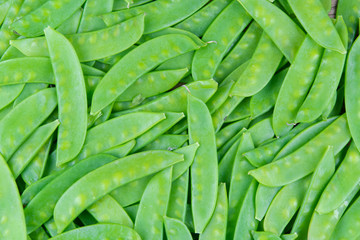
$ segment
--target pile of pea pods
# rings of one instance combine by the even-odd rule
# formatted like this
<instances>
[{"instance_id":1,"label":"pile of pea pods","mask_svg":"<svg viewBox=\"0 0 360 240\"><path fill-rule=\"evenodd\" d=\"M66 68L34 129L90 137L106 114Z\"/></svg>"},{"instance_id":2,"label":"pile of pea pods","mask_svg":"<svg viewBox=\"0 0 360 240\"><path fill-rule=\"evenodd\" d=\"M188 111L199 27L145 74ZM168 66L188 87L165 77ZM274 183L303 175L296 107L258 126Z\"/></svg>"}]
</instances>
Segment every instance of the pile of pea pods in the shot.
<instances>
[{"instance_id":1,"label":"pile of pea pods","mask_svg":"<svg viewBox=\"0 0 360 240\"><path fill-rule=\"evenodd\" d=\"M360 240L360 41L357 36L359 31L360 0L200 0L0 0L0 240L239 240Z\"/></svg>"}]
</instances>

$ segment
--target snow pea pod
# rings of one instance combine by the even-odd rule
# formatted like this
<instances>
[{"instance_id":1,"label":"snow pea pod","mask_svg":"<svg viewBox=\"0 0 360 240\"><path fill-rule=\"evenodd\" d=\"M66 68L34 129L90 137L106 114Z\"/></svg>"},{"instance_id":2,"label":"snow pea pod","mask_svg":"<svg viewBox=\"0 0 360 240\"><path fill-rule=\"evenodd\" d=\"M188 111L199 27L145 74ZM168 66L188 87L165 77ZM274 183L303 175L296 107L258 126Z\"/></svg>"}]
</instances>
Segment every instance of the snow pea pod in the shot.
<instances>
[{"instance_id":1,"label":"snow pea pod","mask_svg":"<svg viewBox=\"0 0 360 240\"><path fill-rule=\"evenodd\" d=\"M336 13L337 17L339 16L343 16L345 22L348 30L348 44L346 45L348 49L350 48L355 38L356 33L357 31L357 27L359 22L360 10L360 6L359 8L360 1L358 0L339 0L337 5L337 9Z\"/></svg>"},{"instance_id":2,"label":"snow pea pod","mask_svg":"<svg viewBox=\"0 0 360 240\"><path fill-rule=\"evenodd\" d=\"M186 226L183 222L178 220L174 218L166 217L165 215L164 219L164 223L165 225L166 235L168 240L192 240L192 238L191 234Z\"/></svg>"},{"instance_id":3,"label":"snow pea pod","mask_svg":"<svg viewBox=\"0 0 360 240\"><path fill-rule=\"evenodd\" d=\"M185 221L186 208L187 204L188 197L189 175L189 171L188 169L185 173L172 182L170 195L169 197L169 201L166 213L166 215L175 219L177 219L181 221Z\"/></svg>"}]
</instances>

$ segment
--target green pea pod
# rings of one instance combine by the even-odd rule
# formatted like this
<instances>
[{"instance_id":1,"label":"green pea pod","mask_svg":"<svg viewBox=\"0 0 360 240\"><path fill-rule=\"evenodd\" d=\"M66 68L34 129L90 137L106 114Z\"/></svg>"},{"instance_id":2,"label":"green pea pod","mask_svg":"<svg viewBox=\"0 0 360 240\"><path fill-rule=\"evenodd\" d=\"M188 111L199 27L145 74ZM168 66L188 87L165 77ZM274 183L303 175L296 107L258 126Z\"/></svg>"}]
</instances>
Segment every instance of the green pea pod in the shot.
<instances>
[{"instance_id":1,"label":"green pea pod","mask_svg":"<svg viewBox=\"0 0 360 240\"><path fill-rule=\"evenodd\" d=\"M106 14L101 16L105 23L109 26L123 21L131 16L133 16L142 13L146 13L145 23L145 27L144 34L155 32L175 24L179 22L187 17L191 15L207 3L210 0L200 0L195 3L191 0L178 1L159 0L161 1L154 1L148 4L125 10L118 11ZM163 14L159 14L160 11Z\"/></svg>"},{"instance_id":2,"label":"green pea pod","mask_svg":"<svg viewBox=\"0 0 360 240\"><path fill-rule=\"evenodd\" d=\"M340 205L344 203L353 190L356 189L360 182L359 171L358 173L360 158L360 154L356 147L354 143L352 143L349 148L347 152L345 157L338 168L323 192L317 206L316 207L316 211L321 214L325 214L337 209Z\"/></svg>"},{"instance_id":3,"label":"green pea pod","mask_svg":"<svg viewBox=\"0 0 360 240\"><path fill-rule=\"evenodd\" d=\"M179 148L184 145L187 140L188 140L188 136L186 135L165 134L164 134L160 136L157 139L150 143L145 146L142 150L174 150Z\"/></svg>"},{"instance_id":4,"label":"green pea pod","mask_svg":"<svg viewBox=\"0 0 360 240\"><path fill-rule=\"evenodd\" d=\"M152 1L150 0L132 0L134 1L128 0L114 0L113 6L113 10L120 10L127 9L140 5L150 2Z\"/></svg>"},{"instance_id":5,"label":"green pea pod","mask_svg":"<svg viewBox=\"0 0 360 240\"><path fill-rule=\"evenodd\" d=\"M183 155L161 150L157 151L154 150L131 155L112 162L96 169L81 178L77 181L69 188L65 192L60 198L56 204L54 210L54 216L55 222L58 228L58 232L62 232L70 222L74 219L85 209L97 200L109 193L113 190L127 183L157 172L165 168L169 167L178 162L183 161ZM139 167L136 169L132 168L135 165ZM67 209L73 209L70 213ZM98 188L94 188L97 184Z\"/></svg>"},{"instance_id":6,"label":"green pea pod","mask_svg":"<svg viewBox=\"0 0 360 240\"><path fill-rule=\"evenodd\" d=\"M127 88L136 81L136 79L140 77L157 65L169 59L198 48L200 47L188 37L184 35L174 34L170 34L161 36L151 40L143 44L131 51L116 63L104 77L96 88L94 92L91 109L91 113L94 114L101 110L107 105L115 100ZM128 62L137 63L134 65L129 65Z\"/></svg>"},{"instance_id":7,"label":"green pea pod","mask_svg":"<svg viewBox=\"0 0 360 240\"><path fill-rule=\"evenodd\" d=\"M300 209L298 213L292 228L291 233L297 233L299 238L306 238L308 230L308 225L310 221L312 213L314 212L317 202L322 192L335 170L335 162L333 153L333 149L330 145L324 153L324 154L312 176L311 181L301 205Z\"/></svg>"},{"instance_id":8,"label":"green pea pod","mask_svg":"<svg viewBox=\"0 0 360 240\"><path fill-rule=\"evenodd\" d=\"M295 59L288 72L280 89L280 91L275 104L273 120L273 124L274 130L277 136L282 136L286 134L296 122L296 115L304 100L313 81L319 65L323 49L318 45L308 36L307 36L303 42Z\"/></svg>"},{"instance_id":9,"label":"green pea pod","mask_svg":"<svg viewBox=\"0 0 360 240\"><path fill-rule=\"evenodd\" d=\"M248 127L248 126L250 122L250 118L245 118L245 119L237 121L228 125L220 130L220 131L216 133L216 144L218 149L219 149L229 140L234 136L242 129Z\"/></svg>"},{"instance_id":10,"label":"green pea pod","mask_svg":"<svg viewBox=\"0 0 360 240\"><path fill-rule=\"evenodd\" d=\"M191 234L186 226L183 222L178 220L174 218L166 217L165 215L164 219L164 223L165 225L166 235L168 240L191 240L193 239L191 235Z\"/></svg>"},{"instance_id":11,"label":"green pea pod","mask_svg":"<svg viewBox=\"0 0 360 240\"><path fill-rule=\"evenodd\" d=\"M191 201L194 220L195 232L202 233L210 219L213 211L215 209L218 183L218 163L217 159L215 134L211 119L211 116L204 102L197 98L191 95L188 95L188 104L187 108L188 118L189 140L190 143L194 143L198 142L200 146L197 150L193 163L191 166Z\"/></svg>"},{"instance_id":12,"label":"green pea pod","mask_svg":"<svg viewBox=\"0 0 360 240\"><path fill-rule=\"evenodd\" d=\"M142 14L111 27L105 28L95 31L66 35L67 38L73 46L80 61L83 62L101 59L121 52L127 49L139 40L143 32L144 26L144 15ZM41 57L42 56L49 56L48 47L45 37L39 37L37 38L28 38L13 40L10 44L18 49L27 56ZM31 48L27 47L31 44Z\"/></svg>"},{"instance_id":13,"label":"green pea pod","mask_svg":"<svg viewBox=\"0 0 360 240\"><path fill-rule=\"evenodd\" d=\"M12 103L21 93L25 85L26 84L15 84L17 85L0 86L0 110L4 109L6 107Z\"/></svg>"},{"instance_id":14,"label":"green pea pod","mask_svg":"<svg viewBox=\"0 0 360 240\"><path fill-rule=\"evenodd\" d=\"M357 30L357 28L359 21L358 19L360 15L359 0L339 0L337 6L336 15L338 16L336 17L341 16L343 17L347 27L348 31L348 45L344 45L349 49L354 41Z\"/></svg>"},{"instance_id":15,"label":"green pea pod","mask_svg":"<svg viewBox=\"0 0 360 240\"><path fill-rule=\"evenodd\" d=\"M211 114L212 114L221 107L224 102L228 99L230 91L234 84L234 82L233 81L229 81L229 82L219 87L218 89L215 93L209 100L207 103L207 107L208 107Z\"/></svg>"},{"instance_id":16,"label":"green pea pod","mask_svg":"<svg viewBox=\"0 0 360 240\"><path fill-rule=\"evenodd\" d=\"M281 52L264 31L261 37L254 53L252 57L249 61L247 68L241 76L236 82L231 91L231 95L244 96L246 97L254 95L263 89L268 83L271 79L275 73L278 67L283 56Z\"/></svg>"},{"instance_id":17,"label":"green pea pod","mask_svg":"<svg viewBox=\"0 0 360 240\"><path fill-rule=\"evenodd\" d=\"M189 175L189 170L186 171L186 172L175 180L174 180L172 184L171 189L166 215L175 219L177 219L181 221L185 221L186 208L187 204L188 195Z\"/></svg>"},{"instance_id":18,"label":"green pea pod","mask_svg":"<svg viewBox=\"0 0 360 240\"><path fill-rule=\"evenodd\" d=\"M252 236L254 239L255 240L283 240L278 236L277 235L277 234L271 232L261 231L252 231Z\"/></svg>"},{"instance_id":19,"label":"green pea pod","mask_svg":"<svg viewBox=\"0 0 360 240\"><path fill-rule=\"evenodd\" d=\"M288 0L288 2L295 14L297 18L310 36L315 41L324 48L336 51L340 53L345 54L346 50L342 41L337 31L322 4L320 0L308 1L306 5L302 4L298 1L294 0ZM308 17L311 16L311 18Z\"/></svg>"},{"instance_id":20,"label":"green pea pod","mask_svg":"<svg viewBox=\"0 0 360 240\"><path fill-rule=\"evenodd\" d=\"M298 50L305 36L303 32L297 24L287 15L277 7L266 0L238 0L259 25L260 25L281 51L291 64L294 60Z\"/></svg>"},{"instance_id":21,"label":"green pea pod","mask_svg":"<svg viewBox=\"0 0 360 240\"><path fill-rule=\"evenodd\" d=\"M2 196L0 199L0 205L2 206L0 209L1 222L0 229L0 237L4 239L15 240L26 240L26 227L25 223L24 214L22 207L18 190L15 180L4 158L0 154L0 175L2 176L2 180L0 183L0 192Z\"/></svg>"},{"instance_id":22,"label":"green pea pod","mask_svg":"<svg viewBox=\"0 0 360 240\"><path fill-rule=\"evenodd\" d=\"M81 227L61 234L50 239L53 240L66 240L70 239L85 240L91 240L106 239L112 239L121 238L131 240L141 240L141 239L137 232L130 228L122 225L116 224L107 223L105 224L98 224Z\"/></svg>"},{"instance_id":23,"label":"green pea pod","mask_svg":"<svg viewBox=\"0 0 360 240\"><path fill-rule=\"evenodd\" d=\"M134 140L130 140L129 142L122 144L119 145L109 149L103 152L104 154L108 154L118 158L120 158L124 157L129 154L131 150L132 150L136 143L136 141Z\"/></svg>"},{"instance_id":24,"label":"green pea pod","mask_svg":"<svg viewBox=\"0 0 360 240\"><path fill-rule=\"evenodd\" d=\"M313 84L305 100L301 106L297 114L296 121L299 122L310 122L316 120L330 103L332 98L328 98L335 93L341 78L346 58L346 54L342 54L332 50L326 49L325 48L318 71ZM347 43L347 39L348 35L345 24L341 16L337 20L337 21L335 26L340 35L345 46Z\"/></svg>"},{"instance_id":25,"label":"green pea pod","mask_svg":"<svg viewBox=\"0 0 360 240\"><path fill-rule=\"evenodd\" d=\"M13 103L13 108L25 99L30 96L41 90L42 90L48 87L48 84L40 83L37 83L33 84L26 84L23 89L21 93L15 100Z\"/></svg>"},{"instance_id":26,"label":"green pea pod","mask_svg":"<svg viewBox=\"0 0 360 240\"><path fill-rule=\"evenodd\" d=\"M293 182L313 172L318 162L321 158L322 151L318 149L324 148L330 145L334 147L334 153L335 155L341 151L350 139L350 135L345 115L342 115L315 137L300 148L294 152L276 161L249 172L254 177L262 184L268 186L282 186Z\"/></svg>"},{"instance_id":27,"label":"green pea pod","mask_svg":"<svg viewBox=\"0 0 360 240\"><path fill-rule=\"evenodd\" d=\"M216 239L221 240L225 240L226 236L227 219L228 209L227 195L226 190L226 185L223 183L221 183L218 188L218 193L216 206L211 219L210 220L210 221L204 230L200 235L199 240L210 240L214 238L216 235Z\"/></svg>"},{"instance_id":28,"label":"green pea pod","mask_svg":"<svg viewBox=\"0 0 360 240\"><path fill-rule=\"evenodd\" d=\"M247 97L249 98L246 98L238 105L236 107L226 119L224 123L231 122L247 118L251 116L250 107L250 100L251 98Z\"/></svg>"},{"instance_id":29,"label":"green pea pod","mask_svg":"<svg viewBox=\"0 0 360 240\"><path fill-rule=\"evenodd\" d=\"M36 231L35 231L28 235L30 238L27 239L29 240L47 240L49 239L49 235L48 234L43 227L38 228Z\"/></svg>"},{"instance_id":30,"label":"green pea pod","mask_svg":"<svg viewBox=\"0 0 360 240\"><path fill-rule=\"evenodd\" d=\"M99 16L99 15L108 13L112 11L113 10L114 0L107 0L103 1L95 0L87 0L85 4L83 13L81 19L81 20L78 26L78 32L87 32L105 28L107 26L106 25Z\"/></svg>"},{"instance_id":31,"label":"green pea pod","mask_svg":"<svg viewBox=\"0 0 360 240\"><path fill-rule=\"evenodd\" d=\"M34 94L23 101L10 111L0 122L0 151L2 155L3 153L5 159L9 159L10 157L15 151L36 128L51 114L57 105L55 89L48 88L40 91ZM28 121L24 121L25 118Z\"/></svg>"},{"instance_id":32,"label":"green pea pod","mask_svg":"<svg viewBox=\"0 0 360 240\"><path fill-rule=\"evenodd\" d=\"M66 35L70 34L74 34L76 33L83 13L83 9L81 8L79 9L73 13L74 14L67 19L60 25L56 28L57 31L63 34L67 34Z\"/></svg>"},{"instance_id":33,"label":"green pea pod","mask_svg":"<svg viewBox=\"0 0 360 240\"><path fill-rule=\"evenodd\" d=\"M205 47L196 51L192 63L192 75L195 80L199 80L212 78L222 59L231 45L251 21L251 17L246 12L242 6L235 0L233 0L214 20L204 34L202 39L207 42L211 42Z\"/></svg>"}]
</instances>

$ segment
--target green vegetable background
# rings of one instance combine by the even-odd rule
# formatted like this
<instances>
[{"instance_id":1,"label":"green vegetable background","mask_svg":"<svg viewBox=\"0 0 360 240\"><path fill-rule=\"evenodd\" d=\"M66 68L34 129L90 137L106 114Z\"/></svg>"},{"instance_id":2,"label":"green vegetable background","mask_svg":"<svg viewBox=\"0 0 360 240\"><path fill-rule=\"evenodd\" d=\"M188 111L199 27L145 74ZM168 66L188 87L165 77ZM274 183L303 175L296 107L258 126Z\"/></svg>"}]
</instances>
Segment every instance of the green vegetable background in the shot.
<instances>
[{"instance_id":1,"label":"green vegetable background","mask_svg":"<svg viewBox=\"0 0 360 240\"><path fill-rule=\"evenodd\" d=\"M317 240L360 240L360 39L359 34L360 0L66 0L0 0L0 240Z\"/></svg>"}]
</instances>

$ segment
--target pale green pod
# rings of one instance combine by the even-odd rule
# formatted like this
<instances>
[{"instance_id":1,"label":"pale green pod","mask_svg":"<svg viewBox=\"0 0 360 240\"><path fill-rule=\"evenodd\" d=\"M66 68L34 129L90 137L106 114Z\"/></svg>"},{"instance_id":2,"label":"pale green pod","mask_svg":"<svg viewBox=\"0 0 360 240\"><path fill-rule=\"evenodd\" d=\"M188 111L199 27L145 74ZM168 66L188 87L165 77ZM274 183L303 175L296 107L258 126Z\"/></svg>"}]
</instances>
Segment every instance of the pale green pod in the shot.
<instances>
[{"instance_id":1,"label":"pale green pod","mask_svg":"<svg viewBox=\"0 0 360 240\"><path fill-rule=\"evenodd\" d=\"M166 217L164 217L164 221L167 239L170 240L192 240L192 238L191 234L185 224L181 221L174 218Z\"/></svg>"},{"instance_id":2,"label":"pale green pod","mask_svg":"<svg viewBox=\"0 0 360 240\"><path fill-rule=\"evenodd\" d=\"M169 198L168 208L167 209L166 216L183 221L181 222L185 221L186 208L187 204L188 197L189 175L189 171L188 169L185 173L172 182L170 195Z\"/></svg>"},{"instance_id":3,"label":"pale green pod","mask_svg":"<svg viewBox=\"0 0 360 240\"><path fill-rule=\"evenodd\" d=\"M105 28L107 26L106 25L103 21L99 16L99 15L108 13L112 11L113 9L114 0L99 1L97 0L87 0L85 4L84 9L77 31L80 32L87 32Z\"/></svg>"}]
</instances>

